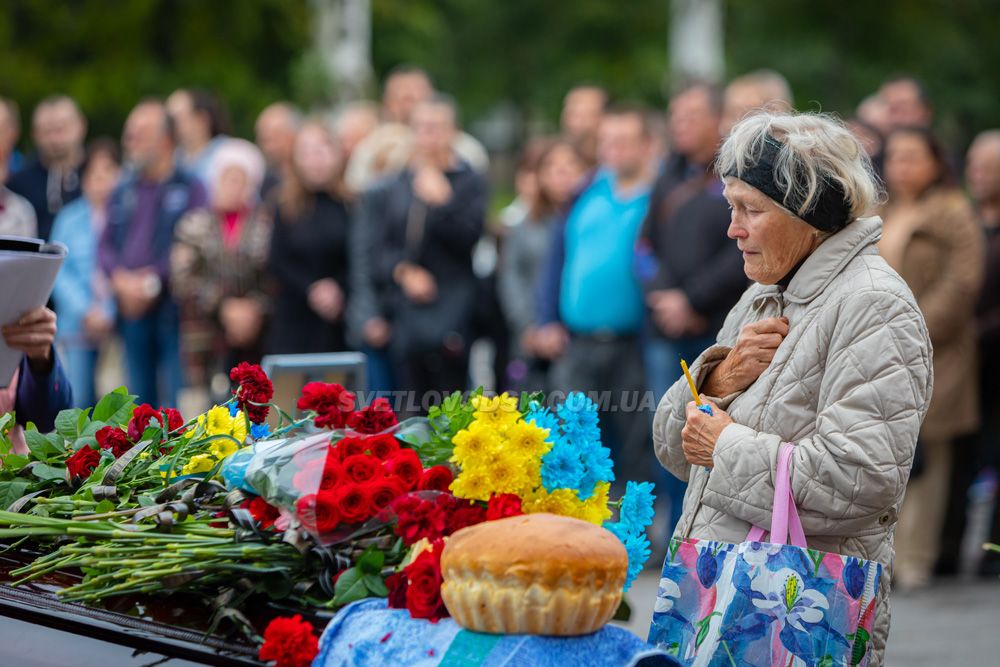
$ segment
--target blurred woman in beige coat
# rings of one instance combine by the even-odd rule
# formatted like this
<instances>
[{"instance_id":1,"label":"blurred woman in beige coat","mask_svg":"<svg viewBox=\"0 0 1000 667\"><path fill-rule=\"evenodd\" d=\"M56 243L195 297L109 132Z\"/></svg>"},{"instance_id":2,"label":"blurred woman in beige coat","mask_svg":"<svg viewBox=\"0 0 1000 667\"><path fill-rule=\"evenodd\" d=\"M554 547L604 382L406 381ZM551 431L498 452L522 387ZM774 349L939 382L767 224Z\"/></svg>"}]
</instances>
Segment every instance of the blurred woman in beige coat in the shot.
<instances>
[{"instance_id":1,"label":"blurred woman in beige coat","mask_svg":"<svg viewBox=\"0 0 1000 667\"><path fill-rule=\"evenodd\" d=\"M937 555L942 522L947 501L953 439L974 432L978 425L977 346L974 310L982 279L984 259L983 239L971 208L961 190L954 184L944 148L929 130L918 128L896 130L887 137L884 170L889 199L882 213L884 228L878 251L897 270L910 287L925 318L933 346L935 385L933 398L921 431L915 474L908 487L896 537L895 585L913 589L928 584Z\"/></svg>"}]
</instances>

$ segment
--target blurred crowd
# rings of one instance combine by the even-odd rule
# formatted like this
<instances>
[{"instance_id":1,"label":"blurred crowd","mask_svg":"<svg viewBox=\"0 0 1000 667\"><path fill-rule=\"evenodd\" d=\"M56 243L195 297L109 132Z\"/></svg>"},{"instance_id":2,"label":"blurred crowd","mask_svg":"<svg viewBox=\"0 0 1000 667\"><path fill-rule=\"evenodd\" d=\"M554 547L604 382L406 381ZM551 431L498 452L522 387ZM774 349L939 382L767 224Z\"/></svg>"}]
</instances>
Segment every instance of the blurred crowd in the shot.
<instances>
[{"instance_id":1,"label":"blurred crowd","mask_svg":"<svg viewBox=\"0 0 1000 667\"><path fill-rule=\"evenodd\" d=\"M724 88L695 81L672 94L665 114L639 105L613 103L598 85L582 84L566 93L557 133L527 138L513 178L514 199L493 215L489 195L490 157L478 140L462 131L459 108L421 69L400 66L385 79L380 102L358 102L324 115L306 116L289 102L277 101L259 113L253 142L232 136L223 102L207 90L185 89L139 102L128 116L120 139L87 138L87 120L73 98L52 95L33 108L26 131L34 153L23 156L19 105L0 97L0 233L63 242L70 250L51 299L59 321L59 349L80 405L93 404L95 369L109 339L122 342L129 388L145 403L173 405L182 387L198 387L214 398L228 391L227 368L268 354L364 351L368 357L370 390L425 393L469 388L472 344L487 340L496 390L586 391L601 394L604 433L623 479L656 479L675 523L685 485L659 471L648 439L653 406L680 374L679 359L693 360L707 346L747 286L741 252L727 234L730 213L712 164L719 144L734 123L757 108L792 109L792 90L779 73L762 69L731 80ZM935 349L935 398L924 426L897 534L896 581L911 588L958 569L969 491L995 479L1000 437L1000 325L1000 129L981 132L963 157L936 137L933 102L919 79L899 75L864 99L846 123L871 157L885 183L883 255L911 286L925 315ZM986 559L979 566L983 573L1000 573L1000 561ZM1000 543L1000 513L994 512L991 540Z\"/></svg>"}]
</instances>

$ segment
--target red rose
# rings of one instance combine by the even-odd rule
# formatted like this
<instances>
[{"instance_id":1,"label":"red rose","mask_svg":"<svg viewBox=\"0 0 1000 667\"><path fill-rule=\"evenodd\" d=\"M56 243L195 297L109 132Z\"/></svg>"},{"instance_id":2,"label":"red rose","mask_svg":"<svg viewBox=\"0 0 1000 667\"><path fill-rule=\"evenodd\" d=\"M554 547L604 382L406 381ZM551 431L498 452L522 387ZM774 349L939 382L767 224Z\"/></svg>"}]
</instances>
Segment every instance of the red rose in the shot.
<instances>
[{"instance_id":1,"label":"red rose","mask_svg":"<svg viewBox=\"0 0 1000 667\"><path fill-rule=\"evenodd\" d=\"M461 502L455 504L457 505L448 516L448 534L454 533L463 528L481 523L486 520L486 510L477 503L469 503Z\"/></svg>"},{"instance_id":2,"label":"red rose","mask_svg":"<svg viewBox=\"0 0 1000 667\"><path fill-rule=\"evenodd\" d=\"M424 470L418 485L418 490L433 490L447 492L454 478L451 469L443 465L438 465Z\"/></svg>"},{"instance_id":3,"label":"red rose","mask_svg":"<svg viewBox=\"0 0 1000 667\"><path fill-rule=\"evenodd\" d=\"M523 514L521 498L514 494L501 494L499 495L492 495L489 500L485 519L490 521Z\"/></svg>"},{"instance_id":4,"label":"red rose","mask_svg":"<svg viewBox=\"0 0 1000 667\"><path fill-rule=\"evenodd\" d=\"M99 463L101 457L100 452L87 446L84 446L66 459L66 464L71 478L86 478L95 470Z\"/></svg>"},{"instance_id":5,"label":"red rose","mask_svg":"<svg viewBox=\"0 0 1000 667\"><path fill-rule=\"evenodd\" d=\"M335 503L343 522L350 524L360 523L371 517L371 505L367 488L363 485L347 483L330 493Z\"/></svg>"},{"instance_id":6,"label":"red rose","mask_svg":"<svg viewBox=\"0 0 1000 667\"><path fill-rule=\"evenodd\" d=\"M326 462L324 466L320 486L320 490L332 490L341 484L346 477L344 469L332 453L327 458Z\"/></svg>"},{"instance_id":7,"label":"red rose","mask_svg":"<svg viewBox=\"0 0 1000 667\"><path fill-rule=\"evenodd\" d=\"M302 523L307 529L321 534L332 532L341 522L352 523L340 515L340 504L334 493L323 491L318 493L302 496L296 503L296 513Z\"/></svg>"},{"instance_id":8,"label":"red rose","mask_svg":"<svg viewBox=\"0 0 1000 667\"><path fill-rule=\"evenodd\" d=\"M451 502L451 496L443 495L434 500L421 499L415 496L405 496L397 498L390 506L391 510L396 513L396 524L394 530L397 535L402 538L405 545L410 546L425 537L431 540L438 539L445 534L447 527L447 517Z\"/></svg>"},{"instance_id":9,"label":"red rose","mask_svg":"<svg viewBox=\"0 0 1000 667\"><path fill-rule=\"evenodd\" d=\"M401 449L396 454L383 464L387 474L398 476L405 483L408 490L416 489L420 481L423 474L423 470L422 465L418 456L413 450L407 449Z\"/></svg>"},{"instance_id":10,"label":"red rose","mask_svg":"<svg viewBox=\"0 0 1000 667\"><path fill-rule=\"evenodd\" d=\"M97 443L101 449L108 449L117 458L130 449L133 445L127 437L125 431L118 427L112 426L106 426L97 431L95 435Z\"/></svg>"},{"instance_id":11,"label":"red rose","mask_svg":"<svg viewBox=\"0 0 1000 667\"><path fill-rule=\"evenodd\" d=\"M369 443L366 438L353 436L347 436L338 441L336 446L342 461L351 456L364 454L368 451Z\"/></svg>"},{"instance_id":12,"label":"red rose","mask_svg":"<svg viewBox=\"0 0 1000 667\"><path fill-rule=\"evenodd\" d=\"M345 458L342 465L347 478L358 484L367 482L373 479L379 474L380 462L375 458L371 456L363 454L356 454Z\"/></svg>"},{"instance_id":13,"label":"red rose","mask_svg":"<svg viewBox=\"0 0 1000 667\"><path fill-rule=\"evenodd\" d=\"M302 394L297 403L297 409L302 410L310 410L316 412L315 425L319 428L339 429L345 426L349 414L354 410L356 398L355 394L345 389L342 385L317 382L310 382L303 387Z\"/></svg>"},{"instance_id":14,"label":"red rose","mask_svg":"<svg viewBox=\"0 0 1000 667\"><path fill-rule=\"evenodd\" d=\"M238 385L233 394L237 397L238 406L248 415L251 422L258 424L265 422L269 411L268 404L273 396L273 385L259 365L242 362L230 371L230 379Z\"/></svg>"},{"instance_id":15,"label":"red rose","mask_svg":"<svg viewBox=\"0 0 1000 667\"><path fill-rule=\"evenodd\" d=\"M398 423L398 419L386 398L377 398L367 407L350 414L347 419L347 425L352 429L360 433L369 434L376 434L385 431Z\"/></svg>"},{"instance_id":16,"label":"red rose","mask_svg":"<svg viewBox=\"0 0 1000 667\"><path fill-rule=\"evenodd\" d=\"M127 428L127 436L130 441L137 444L142 438L144 432L152 419L161 420L160 414L149 404L141 404L134 409L132 416Z\"/></svg>"},{"instance_id":17,"label":"red rose","mask_svg":"<svg viewBox=\"0 0 1000 667\"><path fill-rule=\"evenodd\" d=\"M407 579L405 572L398 572L390 575L385 579L385 583L388 589L388 604L389 608L406 609L406 601Z\"/></svg>"},{"instance_id":18,"label":"red rose","mask_svg":"<svg viewBox=\"0 0 1000 667\"><path fill-rule=\"evenodd\" d=\"M262 498L258 496L241 503L241 508L245 509L250 512L259 525L262 530L267 530L271 528L279 515L278 509L268 503Z\"/></svg>"},{"instance_id":19,"label":"red rose","mask_svg":"<svg viewBox=\"0 0 1000 667\"><path fill-rule=\"evenodd\" d=\"M388 460L399 451L400 447L394 435L385 434L367 438L367 445L372 455L383 461Z\"/></svg>"},{"instance_id":20,"label":"red rose","mask_svg":"<svg viewBox=\"0 0 1000 667\"><path fill-rule=\"evenodd\" d=\"M390 506L393 501L402 493L406 490L395 480L382 478L384 479L376 479L366 483L371 505L370 511L373 516Z\"/></svg>"},{"instance_id":21,"label":"red rose","mask_svg":"<svg viewBox=\"0 0 1000 667\"><path fill-rule=\"evenodd\" d=\"M162 414L166 412L167 420L167 428L168 432L172 432L177 431L184 426L184 420L181 414L177 409L171 408L165 408L161 406L159 410L161 421L162 419Z\"/></svg>"},{"instance_id":22,"label":"red rose","mask_svg":"<svg viewBox=\"0 0 1000 667\"><path fill-rule=\"evenodd\" d=\"M264 641L257 656L263 661L276 661L276 667L309 667L318 653L318 643L311 624L302 620L301 614L289 618L280 616L271 621L264 633Z\"/></svg>"},{"instance_id":23,"label":"red rose","mask_svg":"<svg viewBox=\"0 0 1000 667\"><path fill-rule=\"evenodd\" d=\"M404 571L407 578L407 586L405 594L406 607L413 618L424 618L435 622L441 618L448 616L448 611L442 600L440 592L442 577L440 565L440 556L443 549L443 541L438 540L433 543L431 548L422 552Z\"/></svg>"}]
</instances>

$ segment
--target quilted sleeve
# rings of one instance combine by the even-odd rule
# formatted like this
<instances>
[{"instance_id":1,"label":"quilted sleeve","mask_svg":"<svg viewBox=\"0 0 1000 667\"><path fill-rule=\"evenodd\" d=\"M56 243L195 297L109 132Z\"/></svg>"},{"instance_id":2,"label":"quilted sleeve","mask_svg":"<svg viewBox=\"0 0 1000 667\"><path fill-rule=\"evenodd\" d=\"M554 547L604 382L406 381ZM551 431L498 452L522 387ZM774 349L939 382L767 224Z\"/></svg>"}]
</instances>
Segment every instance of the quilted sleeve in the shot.
<instances>
[{"instance_id":1,"label":"quilted sleeve","mask_svg":"<svg viewBox=\"0 0 1000 667\"><path fill-rule=\"evenodd\" d=\"M820 386L814 435L798 440L791 468L791 485L806 534L842 536L881 526L888 520L880 517L899 504L908 478L919 429L930 400L932 378L931 347L921 313L901 298L888 292L866 291L848 296L835 307L827 309L820 325L831 333L824 373ZM703 499L704 504L759 526L770 525L776 458L782 439L778 435L761 432L733 423L719 436L713 456L714 463Z\"/></svg>"},{"instance_id":2,"label":"quilted sleeve","mask_svg":"<svg viewBox=\"0 0 1000 667\"><path fill-rule=\"evenodd\" d=\"M685 482L689 479L690 467L683 453L680 434L685 422L685 407L692 399L689 387L683 375L663 396L654 415L653 432L654 450L661 464L674 475ZM689 369L699 390L709 374L729 353L747 316L752 290L747 290L741 300L730 312L717 337L717 344L704 351L691 365ZM726 397L710 397L715 404L724 409L740 394L735 393Z\"/></svg>"}]
</instances>

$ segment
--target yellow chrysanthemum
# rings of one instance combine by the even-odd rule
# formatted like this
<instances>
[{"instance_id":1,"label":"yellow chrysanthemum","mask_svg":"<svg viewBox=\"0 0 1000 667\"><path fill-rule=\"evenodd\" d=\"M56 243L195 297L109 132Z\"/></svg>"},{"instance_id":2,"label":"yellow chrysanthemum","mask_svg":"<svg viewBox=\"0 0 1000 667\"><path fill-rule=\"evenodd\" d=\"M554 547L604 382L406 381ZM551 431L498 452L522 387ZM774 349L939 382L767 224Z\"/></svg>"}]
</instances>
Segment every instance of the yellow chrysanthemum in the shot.
<instances>
[{"instance_id":1,"label":"yellow chrysanthemum","mask_svg":"<svg viewBox=\"0 0 1000 667\"><path fill-rule=\"evenodd\" d=\"M516 397L511 397L506 392L500 395L492 397L478 396L471 398L471 404L475 409L474 418L502 430L517 422L521 415L518 410L518 401Z\"/></svg>"},{"instance_id":2,"label":"yellow chrysanthemum","mask_svg":"<svg viewBox=\"0 0 1000 667\"><path fill-rule=\"evenodd\" d=\"M592 496L583 502L583 511L580 518L594 524L601 525L606 521L611 518L612 513L608 507L608 500L610 484L606 482L601 482L595 486Z\"/></svg>"},{"instance_id":3,"label":"yellow chrysanthemum","mask_svg":"<svg viewBox=\"0 0 1000 667\"><path fill-rule=\"evenodd\" d=\"M458 432L452 440L454 447L451 461L465 467L465 462L475 458L484 456L487 449L492 448L493 440L495 436L488 427L477 421L473 421L468 428Z\"/></svg>"},{"instance_id":4,"label":"yellow chrysanthemum","mask_svg":"<svg viewBox=\"0 0 1000 667\"><path fill-rule=\"evenodd\" d=\"M232 424L231 435L242 444L246 441L247 433L246 420L241 410L232 418Z\"/></svg>"},{"instance_id":5,"label":"yellow chrysanthemum","mask_svg":"<svg viewBox=\"0 0 1000 667\"><path fill-rule=\"evenodd\" d=\"M574 491L567 489L558 489L550 493L540 488L523 501L522 507L525 513L535 513L544 512L566 516L576 516L580 511L581 504Z\"/></svg>"},{"instance_id":6,"label":"yellow chrysanthemum","mask_svg":"<svg viewBox=\"0 0 1000 667\"><path fill-rule=\"evenodd\" d=\"M206 413L206 435L210 436L217 435L230 435L233 428L233 419L230 415L228 408L223 406L215 406Z\"/></svg>"},{"instance_id":7,"label":"yellow chrysanthemum","mask_svg":"<svg viewBox=\"0 0 1000 667\"><path fill-rule=\"evenodd\" d=\"M217 460L222 460L236 452L239 448L239 444L233 440L226 438L221 438L212 442L210 448L211 453Z\"/></svg>"},{"instance_id":8,"label":"yellow chrysanthemum","mask_svg":"<svg viewBox=\"0 0 1000 667\"><path fill-rule=\"evenodd\" d=\"M208 454L200 454L192 457L188 463L183 467L181 471L183 475L210 471L216 463L216 459Z\"/></svg>"},{"instance_id":9,"label":"yellow chrysanthemum","mask_svg":"<svg viewBox=\"0 0 1000 667\"><path fill-rule=\"evenodd\" d=\"M488 500L491 492L486 474L479 470L463 471L451 484L450 489L455 497L484 501Z\"/></svg>"},{"instance_id":10,"label":"yellow chrysanthemum","mask_svg":"<svg viewBox=\"0 0 1000 667\"><path fill-rule=\"evenodd\" d=\"M546 440L548 436L548 430L539 428L532 423L522 421L509 426L505 434L510 450L522 456L531 457L539 457L546 453L551 447L551 443Z\"/></svg>"},{"instance_id":11,"label":"yellow chrysanthemum","mask_svg":"<svg viewBox=\"0 0 1000 667\"><path fill-rule=\"evenodd\" d=\"M523 487L523 465L519 464L518 460L508 455L500 454L490 458L485 467L485 474L490 491L497 494L515 493Z\"/></svg>"}]
</instances>

